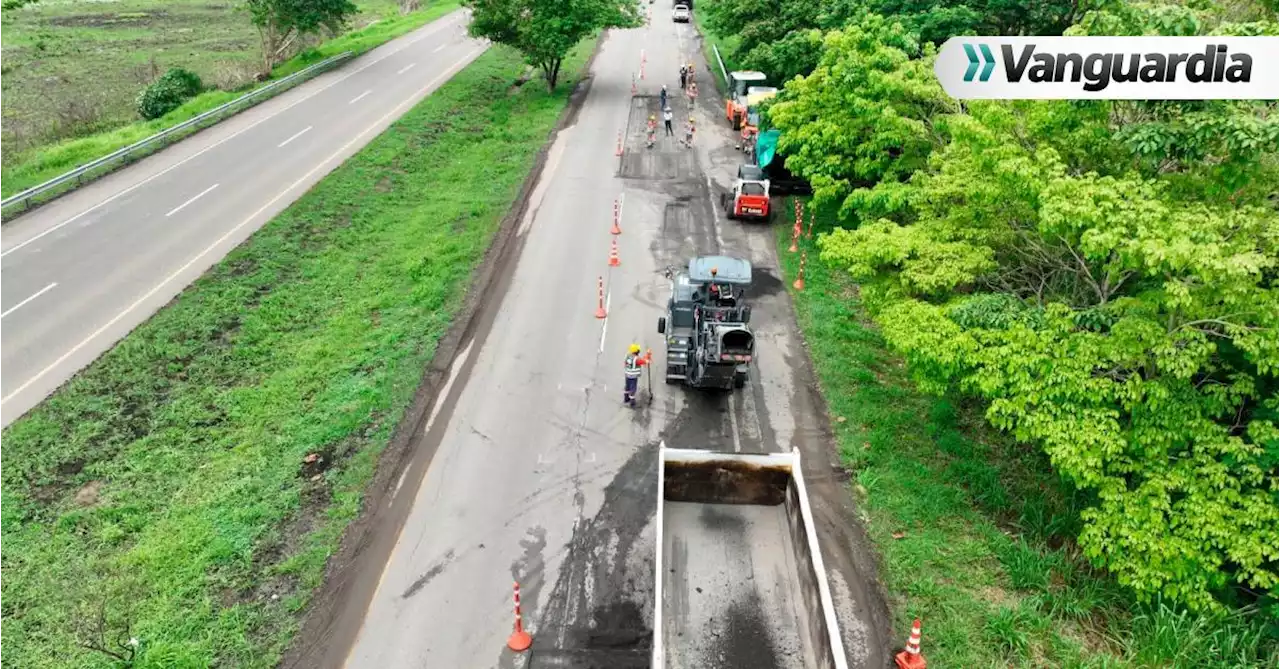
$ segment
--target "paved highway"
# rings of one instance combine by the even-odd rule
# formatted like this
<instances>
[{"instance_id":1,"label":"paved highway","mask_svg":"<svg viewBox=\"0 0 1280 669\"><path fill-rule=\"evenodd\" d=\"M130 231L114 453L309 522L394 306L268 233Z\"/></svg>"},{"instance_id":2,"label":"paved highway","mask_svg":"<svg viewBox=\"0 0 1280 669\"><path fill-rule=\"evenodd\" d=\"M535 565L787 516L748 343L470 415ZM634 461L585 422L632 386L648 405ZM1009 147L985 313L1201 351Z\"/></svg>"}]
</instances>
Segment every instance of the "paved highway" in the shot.
<instances>
[{"instance_id":1,"label":"paved highway","mask_svg":"<svg viewBox=\"0 0 1280 669\"><path fill-rule=\"evenodd\" d=\"M610 32L593 64L590 88L570 125L558 133L517 233L518 254L503 285L489 293L493 321L463 343L414 449L416 454L388 499L369 501L374 509L405 507L403 517L376 524L355 563L341 566L331 582L342 583L333 600L321 598L284 666L401 669L428 667L648 667L652 612L657 444L751 453L801 448L851 667L882 667L889 663L883 606L877 603L873 569L854 530L846 477L831 469L832 443L779 271L770 226L728 222L717 204L741 161L692 26L670 23L670 0L655 3L651 27ZM698 252L749 257L758 270L750 298L759 349L749 388L729 394L700 393L661 383L663 346L655 327L669 292L663 268L683 265ZM794 624L776 618L786 606L756 606L688 582L686 595L752 614L744 625L725 615L694 631L702 669L796 666ZM693 150L663 136L653 150L643 148L645 118L657 110L657 87L668 83L678 122L690 114L676 82L681 59L699 63L698 135ZM624 350L633 341L652 348L659 365L654 403L634 410L621 406ZM535 636L533 651L517 657L504 648L512 626L512 579L521 581L525 617ZM761 565L785 564L784 543L764 541L742 549ZM614 199L621 200L620 267L608 267ZM596 320L597 277L604 278L608 318ZM763 595L745 573L735 593ZM629 88L644 59L646 75L635 98ZM626 135L624 157L614 156L619 131Z\"/></svg>"},{"instance_id":2,"label":"paved highway","mask_svg":"<svg viewBox=\"0 0 1280 669\"><path fill-rule=\"evenodd\" d=\"M0 256L0 418L5 426L35 405L170 300L217 261L398 118L484 51L486 45L466 37L467 12L460 10L146 159L3 226Z\"/></svg>"}]
</instances>

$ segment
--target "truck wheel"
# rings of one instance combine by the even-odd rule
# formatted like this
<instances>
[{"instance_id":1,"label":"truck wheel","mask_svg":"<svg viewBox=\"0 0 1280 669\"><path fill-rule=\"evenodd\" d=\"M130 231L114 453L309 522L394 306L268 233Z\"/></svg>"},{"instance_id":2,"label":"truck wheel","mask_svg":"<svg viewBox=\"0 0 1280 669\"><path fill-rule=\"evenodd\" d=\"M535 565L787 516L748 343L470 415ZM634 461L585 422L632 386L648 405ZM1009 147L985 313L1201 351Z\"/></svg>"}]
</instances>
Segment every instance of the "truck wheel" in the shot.
<instances>
[{"instance_id":1,"label":"truck wheel","mask_svg":"<svg viewBox=\"0 0 1280 669\"><path fill-rule=\"evenodd\" d=\"M670 376L665 376L665 383L669 385L673 385L677 384L679 380L675 378Z\"/></svg>"}]
</instances>

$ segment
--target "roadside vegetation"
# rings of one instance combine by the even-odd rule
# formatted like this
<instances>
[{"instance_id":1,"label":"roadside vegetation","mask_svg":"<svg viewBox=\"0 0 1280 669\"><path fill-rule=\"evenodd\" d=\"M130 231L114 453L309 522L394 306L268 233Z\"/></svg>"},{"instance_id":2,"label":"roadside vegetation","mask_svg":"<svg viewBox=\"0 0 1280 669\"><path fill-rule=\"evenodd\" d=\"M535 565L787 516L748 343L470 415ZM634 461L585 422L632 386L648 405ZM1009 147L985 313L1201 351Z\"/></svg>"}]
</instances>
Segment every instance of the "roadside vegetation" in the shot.
<instances>
[{"instance_id":1,"label":"roadside vegetation","mask_svg":"<svg viewBox=\"0 0 1280 669\"><path fill-rule=\"evenodd\" d=\"M3 653L7 665L35 668L133 667L138 668L272 667L286 646L344 528L359 512L363 489L463 298L471 275L567 102L571 85L551 94L540 84L511 88L525 67L519 54L499 46L483 55L264 227L170 304L3 434ZM585 42L571 51L564 65L567 84L578 77L592 46Z\"/></svg>"},{"instance_id":2,"label":"roadside vegetation","mask_svg":"<svg viewBox=\"0 0 1280 669\"><path fill-rule=\"evenodd\" d=\"M925 618L926 653L943 666L1276 666L1277 584L1277 137L1280 133L1275 102L956 102L942 92L932 72L937 44L956 34L1277 34L1276 8L1252 2L1226 6L1115 2L1092 6L1053 1L1027 13L1023 3L896 4L864 1L710 0L699 7L710 30L740 37L731 57L739 67L763 70L786 88L765 112L791 170L811 180L817 233L809 245L808 286L796 306L840 434L841 445L879 545L902 636L916 614Z\"/></svg>"},{"instance_id":3,"label":"roadside vegetation","mask_svg":"<svg viewBox=\"0 0 1280 669\"><path fill-rule=\"evenodd\" d=\"M109 3L48 1L4 9L3 51L3 156L0 192L5 198L227 102L259 85L264 59L262 41L249 13L233 1L205 4L187 0L124 0ZM280 78L343 51L364 52L431 22L460 6L458 0L426 0L407 13L395 0L360 0L342 19L349 31L333 38L322 26L292 39L270 71L270 79ZM140 115L138 95L175 67L190 71L199 78L201 91L162 116L145 121Z\"/></svg>"}]
</instances>

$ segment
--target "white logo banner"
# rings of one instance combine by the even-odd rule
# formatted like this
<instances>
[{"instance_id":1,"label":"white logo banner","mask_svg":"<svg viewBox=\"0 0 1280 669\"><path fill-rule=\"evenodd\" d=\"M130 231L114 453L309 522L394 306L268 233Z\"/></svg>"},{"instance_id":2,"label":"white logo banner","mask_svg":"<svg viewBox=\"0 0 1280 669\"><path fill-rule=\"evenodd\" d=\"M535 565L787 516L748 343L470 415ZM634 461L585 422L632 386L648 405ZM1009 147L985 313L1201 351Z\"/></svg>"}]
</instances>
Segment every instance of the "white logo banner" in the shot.
<instances>
[{"instance_id":1,"label":"white logo banner","mask_svg":"<svg viewBox=\"0 0 1280 669\"><path fill-rule=\"evenodd\" d=\"M954 37L945 42L935 61L935 73L945 91L955 99L1114 99L1139 100L1280 99L1280 37Z\"/></svg>"}]
</instances>

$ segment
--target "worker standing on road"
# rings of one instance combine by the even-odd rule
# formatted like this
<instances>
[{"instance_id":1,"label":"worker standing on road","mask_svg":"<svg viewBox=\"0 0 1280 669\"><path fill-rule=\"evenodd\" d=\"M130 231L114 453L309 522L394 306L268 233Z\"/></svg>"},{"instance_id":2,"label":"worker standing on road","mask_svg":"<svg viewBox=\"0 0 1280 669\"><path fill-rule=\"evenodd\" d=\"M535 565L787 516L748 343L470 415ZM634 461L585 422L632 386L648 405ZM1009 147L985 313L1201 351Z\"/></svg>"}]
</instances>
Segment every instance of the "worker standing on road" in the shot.
<instances>
[{"instance_id":1,"label":"worker standing on road","mask_svg":"<svg viewBox=\"0 0 1280 669\"><path fill-rule=\"evenodd\" d=\"M692 147L695 131L695 126L694 119L691 115L687 124L685 137L683 144L688 148Z\"/></svg>"},{"instance_id":2,"label":"worker standing on road","mask_svg":"<svg viewBox=\"0 0 1280 669\"><path fill-rule=\"evenodd\" d=\"M689 101L690 108L693 109L697 98L697 87L696 82L690 81L688 84L686 91Z\"/></svg>"},{"instance_id":3,"label":"worker standing on road","mask_svg":"<svg viewBox=\"0 0 1280 669\"><path fill-rule=\"evenodd\" d=\"M665 131L665 136L673 136L673 115L672 111L669 107L665 107L663 113Z\"/></svg>"},{"instance_id":4,"label":"worker standing on road","mask_svg":"<svg viewBox=\"0 0 1280 669\"><path fill-rule=\"evenodd\" d=\"M654 146L656 139L656 118L654 115L650 115L647 125L647 137L646 144L647 148L651 148Z\"/></svg>"},{"instance_id":5,"label":"worker standing on road","mask_svg":"<svg viewBox=\"0 0 1280 669\"><path fill-rule=\"evenodd\" d=\"M686 65L682 64L680 68L680 85L683 91L686 87L687 80L688 74L688 69Z\"/></svg>"},{"instance_id":6,"label":"worker standing on road","mask_svg":"<svg viewBox=\"0 0 1280 669\"><path fill-rule=\"evenodd\" d=\"M638 383L643 366L649 363L649 358L640 355L640 346L634 343L629 347L629 351L624 361L625 388L624 393L624 403L634 408L636 404L635 398L637 393Z\"/></svg>"},{"instance_id":7,"label":"worker standing on road","mask_svg":"<svg viewBox=\"0 0 1280 669\"><path fill-rule=\"evenodd\" d=\"M667 87L664 83L661 88L660 93L660 108L665 109L667 106L667 98L668 94Z\"/></svg>"}]
</instances>

